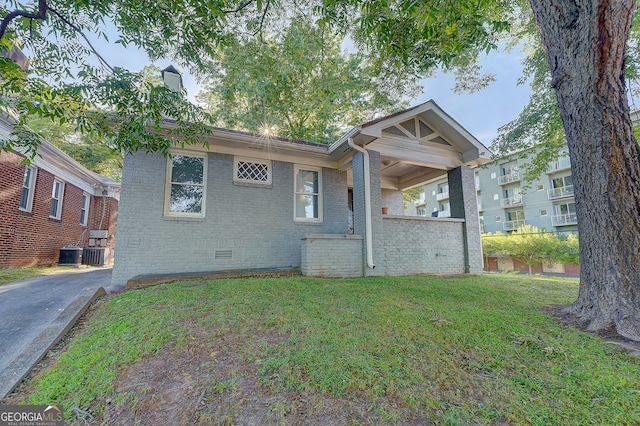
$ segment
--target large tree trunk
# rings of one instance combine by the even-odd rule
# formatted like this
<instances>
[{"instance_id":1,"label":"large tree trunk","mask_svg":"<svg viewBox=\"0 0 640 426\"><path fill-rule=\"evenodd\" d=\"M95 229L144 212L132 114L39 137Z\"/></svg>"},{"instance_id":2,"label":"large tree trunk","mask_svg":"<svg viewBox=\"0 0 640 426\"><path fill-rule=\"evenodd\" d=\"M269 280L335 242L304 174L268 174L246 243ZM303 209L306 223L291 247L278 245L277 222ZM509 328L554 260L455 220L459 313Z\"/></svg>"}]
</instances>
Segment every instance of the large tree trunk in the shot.
<instances>
[{"instance_id":1,"label":"large tree trunk","mask_svg":"<svg viewBox=\"0 0 640 426\"><path fill-rule=\"evenodd\" d=\"M568 310L588 323L588 329L595 331L614 328L621 336L640 341L640 169L637 144L633 136L623 72L625 49L636 1L626 0L530 0L546 53L566 134L571 162L579 230L581 275L579 297Z\"/></svg>"}]
</instances>

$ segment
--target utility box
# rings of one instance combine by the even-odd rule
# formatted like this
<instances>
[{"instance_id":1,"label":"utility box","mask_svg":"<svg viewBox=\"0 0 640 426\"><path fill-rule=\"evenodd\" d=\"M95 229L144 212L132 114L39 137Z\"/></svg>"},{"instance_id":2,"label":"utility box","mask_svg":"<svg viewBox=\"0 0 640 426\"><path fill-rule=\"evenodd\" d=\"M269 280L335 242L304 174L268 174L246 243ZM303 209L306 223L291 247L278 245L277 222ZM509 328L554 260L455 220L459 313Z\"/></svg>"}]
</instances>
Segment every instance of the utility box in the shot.
<instances>
[{"instance_id":1,"label":"utility box","mask_svg":"<svg viewBox=\"0 0 640 426\"><path fill-rule=\"evenodd\" d=\"M88 243L89 247L106 247L108 244L108 230L89 230L89 239Z\"/></svg>"},{"instance_id":2,"label":"utility box","mask_svg":"<svg viewBox=\"0 0 640 426\"><path fill-rule=\"evenodd\" d=\"M80 265L82 260L82 254L83 250L81 247L73 246L65 246L60 249L60 252L58 264L63 266L68 265Z\"/></svg>"}]
</instances>

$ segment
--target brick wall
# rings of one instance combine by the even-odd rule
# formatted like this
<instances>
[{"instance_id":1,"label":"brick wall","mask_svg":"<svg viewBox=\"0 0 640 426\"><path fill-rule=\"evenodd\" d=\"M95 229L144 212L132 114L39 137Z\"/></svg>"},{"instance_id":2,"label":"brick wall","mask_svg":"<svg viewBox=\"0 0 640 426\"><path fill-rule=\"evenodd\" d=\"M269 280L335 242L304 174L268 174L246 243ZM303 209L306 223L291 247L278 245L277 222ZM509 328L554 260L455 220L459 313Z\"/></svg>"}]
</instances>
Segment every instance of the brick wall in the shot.
<instances>
[{"instance_id":1,"label":"brick wall","mask_svg":"<svg viewBox=\"0 0 640 426\"><path fill-rule=\"evenodd\" d=\"M396 218L392 217L385 217L383 221L384 227L384 264L387 275L440 274L459 274L465 272L463 237L463 229L464 221L455 219L445 219L413 217Z\"/></svg>"},{"instance_id":2,"label":"brick wall","mask_svg":"<svg viewBox=\"0 0 640 426\"><path fill-rule=\"evenodd\" d=\"M26 212L19 209L25 165L21 164L23 157L11 152L4 151L0 153L0 267L20 267L38 265L51 265L58 261L60 248L66 245L86 246L88 242L89 227L80 226L80 219L83 190L67 182L64 187L61 220L49 218L51 198L54 176L42 168L38 168L35 187L32 211ZM97 203L95 197L91 196L89 211L89 225L95 215ZM117 213L117 201L110 199L109 213L111 222Z\"/></svg>"},{"instance_id":3,"label":"brick wall","mask_svg":"<svg viewBox=\"0 0 640 426\"><path fill-rule=\"evenodd\" d=\"M301 267L301 239L307 234L348 234L348 213L346 172L323 168L323 193L324 219L322 223L300 223L293 220L293 195L294 163L272 161L272 184L268 186L246 186L233 183L233 155L208 153L208 178L206 184L206 213L203 219L167 217L163 216L165 186L166 160L161 154L136 153L125 157L120 203L113 278L114 284L124 284L133 277L157 274L215 271L233 269L286 267Z\"/></svg>"},{"instance_id":4,"label":"brick wall","mask_svg":"<svg viewBox=\"0 0 640 426\"><path fill-rule=\"evenodd\" d=\"M361 236L346 235L307 235L302 242L302 248L301 271L304 276L327 277L361 277L363 274L363 251L362 247L363 239Z\"/></svg>"}]
</instances>

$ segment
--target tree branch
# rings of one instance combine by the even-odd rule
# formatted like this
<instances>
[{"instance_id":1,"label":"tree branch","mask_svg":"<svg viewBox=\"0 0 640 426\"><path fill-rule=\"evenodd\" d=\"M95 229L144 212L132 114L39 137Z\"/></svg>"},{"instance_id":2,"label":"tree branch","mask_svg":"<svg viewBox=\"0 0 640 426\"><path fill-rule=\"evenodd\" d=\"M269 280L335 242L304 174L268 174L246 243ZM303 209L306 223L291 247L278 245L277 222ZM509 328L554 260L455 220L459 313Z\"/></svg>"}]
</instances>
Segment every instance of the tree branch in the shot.
<instances>
[{"instance_id":1,"label":"tree branch","mask_svg":"<svg viewBox=\"0 0 640 426\"><path fill-rule=\"evenodd\" d=\"M45 20L48 8L46 0L38 0L38 12L34 13L25 11L17 10L11 12L5 16L0 24L0 38L4 37L8 26L10 22L19 17L22 17L30 19L34 19Z\"/></svg>"},{"instance_id":2,"label":"tree branch","mask_svg":"<svg viewBox=\"0 0 640 426\"><path fill-rule=\"evenodd\" d=\"M237 8L233 10L221 10L221 12L226 14L229 13L235 13L239 12L249 6L255 0L247 0Z\"/></svg>"},{"instance_id":3,"label":"tree branch","mask_svg":"<svg viewBox=\"0 0 640 426\"><path fill-rule=\"evenodd\" d=\"M262 32L264 25L265 18L270 5L270 0L267 0L261 19L260 24L258 29L254 34L254 36L260 33L260 38L262 41Z\"/></svg>"},{"instance_id":4,"label":"tree branch","mask_svg":"<svg viewBox=\"0 0 640 426\"><path fill-rule=\"evenodd\" d=\"M101 56L81 29L72 23L63 16L55 9L49 6L48 9L67 25L83 37L86 42L91 50L98 58L101 63L113 73L115 74L114 68Z\"/></svg>"}]
</instances>

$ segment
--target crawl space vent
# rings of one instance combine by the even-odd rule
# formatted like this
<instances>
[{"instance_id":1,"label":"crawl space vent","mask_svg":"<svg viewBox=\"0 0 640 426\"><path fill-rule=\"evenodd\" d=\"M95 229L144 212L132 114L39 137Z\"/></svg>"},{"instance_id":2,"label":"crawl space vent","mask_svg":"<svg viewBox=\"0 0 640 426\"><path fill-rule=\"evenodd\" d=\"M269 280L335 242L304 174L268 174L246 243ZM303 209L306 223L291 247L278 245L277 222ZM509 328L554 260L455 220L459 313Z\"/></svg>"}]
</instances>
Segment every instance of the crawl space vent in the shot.
<instances>
[{"instance_id":1,"label":"crawl space vent","mask_svg":"<svg viewBox=\"0 0 640 426\"><path fill-rule=\"evenodd\" d=\"M214 258L216 260L228 260L232 259L232 250L218 250L220 251L215 251Z\"/></svg>"}]
</instances>

